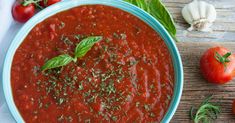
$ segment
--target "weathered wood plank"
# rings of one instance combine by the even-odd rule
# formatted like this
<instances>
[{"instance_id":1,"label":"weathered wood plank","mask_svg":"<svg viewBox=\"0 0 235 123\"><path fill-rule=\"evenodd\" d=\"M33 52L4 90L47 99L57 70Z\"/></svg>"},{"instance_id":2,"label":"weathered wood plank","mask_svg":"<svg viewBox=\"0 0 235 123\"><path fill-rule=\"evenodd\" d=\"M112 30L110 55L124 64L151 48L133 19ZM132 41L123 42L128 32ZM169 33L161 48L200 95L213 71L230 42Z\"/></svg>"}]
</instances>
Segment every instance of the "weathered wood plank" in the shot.
<instances>
[{"instance_id":1,"label":"weathered wood plank","mask_svg":"<svg viewBox=\"0 0 235 123\"><path fill-rule=\"evenodd\" d=\"M177 27L178 31L177 36L178 37L180 41L193 41L200 42L211 41L215 42L218 41L222 42L229 41L234 41L235 37L235 0L204 0L212 4L216 7L217 13L217 18L212 28L214 31L211 33L195 32L197 31L188 32L187 29L189 26L185 21L182 16L181 13L182 8L188 3L192 1L193 0L163 0L164 3L169 10L172 14L176 22Z\"/></svg>"},{"instance_id":2,"label":"weathered wood plank","mask_svg":"<svg viewBox=\"0 0 235 123\"><path fill-rule=\"evenodd\" d=\"M213 101L220 102L221 102L222 112L218 119L217 118L216 122L235 123L235 115L232 114L232 110L231 105L234 98L235 100L235 80L227 84L223 85L217 85L211 84L205 81L201 75L199 68L199 61L201 56L205 50L211 47L216 46L224 46L228 48L234 52L235 54L235 42L224 42L220 43L212 42L179 42L181 43L177 43L177 45L180 51L183 63L185 76L184 77L185 81L184 82L184 88L183 93L180 104L175 115L174 116L171 122L174 123L188 123L192 122L189 117L189 110L192 106L200 104L203 99L210 94L214 94L214 98Z\"/></svg>"}]
</instances>

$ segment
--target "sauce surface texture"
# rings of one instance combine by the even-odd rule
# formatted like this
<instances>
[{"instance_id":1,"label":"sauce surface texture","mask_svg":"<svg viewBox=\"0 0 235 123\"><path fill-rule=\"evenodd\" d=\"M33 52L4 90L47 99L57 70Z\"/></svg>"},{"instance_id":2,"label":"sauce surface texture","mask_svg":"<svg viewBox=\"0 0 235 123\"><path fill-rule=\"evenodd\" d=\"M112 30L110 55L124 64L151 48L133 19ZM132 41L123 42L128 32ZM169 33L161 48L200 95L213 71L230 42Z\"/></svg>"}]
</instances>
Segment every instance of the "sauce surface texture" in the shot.
<instances>
[{"instance_id":1,"label":"sauce surface texture","mask_svg":"<svg viewBox=\"0 0 235 123\"><path fill-rule=\"evenodd\" d=\"M170 54L164 42L161 38L152 28L136 17L122 10L116 8L100 5L87 5L74 8L57 14L36 25L31 31L17 50L14 57L11 72L11 81L13 94L15 103L25 121L28 123L44 122L42 123L71 122L81 122L85 123L94 122L142 123L149 122L160 122L167 110L169 106L173 92L174 82L174 69ZM83 58L79 59L76 63L72 62L65 67L48 70L43 73L40 69L47 60L59 55L67 53L73 55L76 44L86 37L91 35L98 36L103 36L103 40L93 46L92 48Z\"/></svg>"}]
</instances>

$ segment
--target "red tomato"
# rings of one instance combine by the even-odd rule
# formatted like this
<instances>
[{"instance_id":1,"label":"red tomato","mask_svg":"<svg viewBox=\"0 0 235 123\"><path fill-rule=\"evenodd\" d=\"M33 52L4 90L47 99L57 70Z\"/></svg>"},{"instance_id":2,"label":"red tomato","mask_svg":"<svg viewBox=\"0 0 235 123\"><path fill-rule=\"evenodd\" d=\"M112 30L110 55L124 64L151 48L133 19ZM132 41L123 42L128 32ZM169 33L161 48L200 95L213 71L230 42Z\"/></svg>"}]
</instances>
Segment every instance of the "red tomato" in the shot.
<instances>
[{"instance_id":1,"label":"red tomato","mask_svg":"<svg viewBox=\"0 0 235 123\"><path fill-rule=\"evenodd\" d=\"M232 106L232 110L234 115L235 115L235 101L234 99Z\"/></svg>"},{"instance_id":2,"label":"red tomato","mask_svg":"<svg viewBox=\"0 0 235 123\"><path fill-rule=\"evenodd\" d=\"M19 22L23 23L29 20L35 13L35 6L32 4L28 4L30 5L25 6L16 1L13 6L12 11L12 15L15 20Z\"/></svg>"},{"instance_id":3,"label":"red tomato","mask_svg":"<svg viewBox=\"0 0 235 123\"><path fill-rule=\"evenodd\" d=\"M203 75L209 82L217 84L223 84L231 80L232 80L235 75L235 55L233 54L227 49L223 47L213 47L215 48L211 48L205 52L200 61L200 68Z\"/></svg>"},{"instance_id":4,"label":"red tomato","mask_svg":"<svg viewBox=\"0 0 235 123\"><path fill-rule=\"evenodd\" d=\"M40 0L40 4L42 7L46 7L61 1L62 0L42 0L41 2Z\"/></svg>"}]
</instances>

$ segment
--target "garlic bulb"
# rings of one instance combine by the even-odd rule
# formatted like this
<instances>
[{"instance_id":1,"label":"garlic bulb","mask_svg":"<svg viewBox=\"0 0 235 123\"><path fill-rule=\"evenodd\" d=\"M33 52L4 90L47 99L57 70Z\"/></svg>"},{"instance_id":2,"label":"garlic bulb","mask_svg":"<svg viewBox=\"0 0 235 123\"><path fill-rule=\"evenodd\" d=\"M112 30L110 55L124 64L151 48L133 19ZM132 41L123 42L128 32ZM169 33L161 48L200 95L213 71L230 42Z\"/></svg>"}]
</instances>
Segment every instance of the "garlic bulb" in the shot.
<instances>
[{"instance_id":1,"label":"garlic bulb","mask_svg":"<svg viewBox=\"0 0 235 123\"><path fill-rule=\"evenodd\" d=\"M187 29L190 31L195 30L199 31L208 32L212 31L210 27L211 27L216 18L216 11L214 6L210 4L203 1L194 0L194 1L185 6L182 10L182 14L184 18L191 26L191 27Z\"/></svg>"}]
</instances>

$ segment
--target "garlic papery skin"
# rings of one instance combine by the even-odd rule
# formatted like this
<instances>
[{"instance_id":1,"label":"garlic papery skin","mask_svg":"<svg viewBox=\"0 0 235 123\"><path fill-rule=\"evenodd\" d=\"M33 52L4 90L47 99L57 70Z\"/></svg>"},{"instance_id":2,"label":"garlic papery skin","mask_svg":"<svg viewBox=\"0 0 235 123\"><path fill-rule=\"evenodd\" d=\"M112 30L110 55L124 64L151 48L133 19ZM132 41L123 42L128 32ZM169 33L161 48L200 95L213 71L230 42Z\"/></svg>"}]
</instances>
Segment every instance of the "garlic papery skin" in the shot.
<instances>
[{"instance_id":1,"label":"garlic papery skin","mask_svg":"<svg viewBox=\"0 0 235 123\"><path fill-rule=\"evenodd\" d=\"M214 6L210 4L203 1L194 0L194 1L186 5L182 10L182 14L187 23L188 23L192 26L187 29L190 31L197 30L195 31L209 32L213 30L210 28L213 24L213 23L216 19L216 10Z\"/></svg>"}]
</instances>

